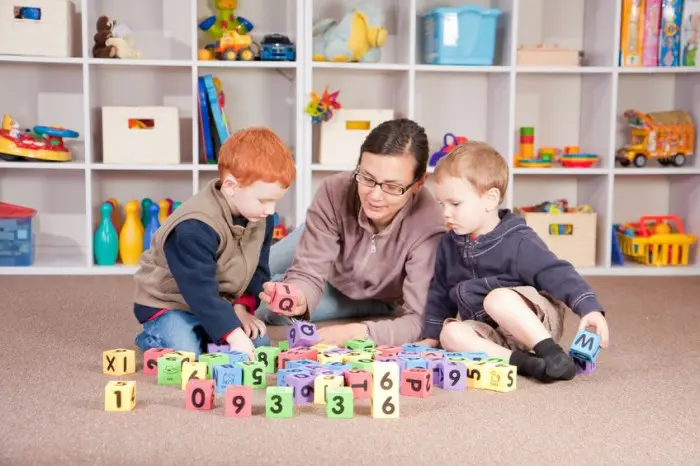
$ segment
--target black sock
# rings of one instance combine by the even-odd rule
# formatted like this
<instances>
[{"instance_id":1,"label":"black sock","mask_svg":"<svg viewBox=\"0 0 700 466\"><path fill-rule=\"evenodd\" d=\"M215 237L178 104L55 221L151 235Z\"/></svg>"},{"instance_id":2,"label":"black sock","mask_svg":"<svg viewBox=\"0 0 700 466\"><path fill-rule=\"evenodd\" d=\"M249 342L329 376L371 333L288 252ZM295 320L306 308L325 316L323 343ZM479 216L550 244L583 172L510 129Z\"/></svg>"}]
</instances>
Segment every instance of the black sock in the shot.
<instances>
[{"instance_id":1,"label":"black sock","mask_svg":"<svg viewBox=\"0 0 700 466\"><path fill-rule=\"evenodd\" d=\"M574 378L576 374L576 368L573 359L565 352L561 346L554 342L553 338L548 338L538 343L534 348L536 355L544 359L546 366L545 372L548 377L559 380L570 380Z\"/></svg>"},{"instance_id":2,"label":"black sock","mask_svg":"<svg viewBox=\"0 0 700 466\"><path fill-rule=\"evenodd\" d=\"M509 363L514 366L516 366L519 374L530 376L542 382L550 382L551 378L546 375L546 363L544 359L535 356L527 352L516 350L512 352Z\"/></svg>"}]
</instances>

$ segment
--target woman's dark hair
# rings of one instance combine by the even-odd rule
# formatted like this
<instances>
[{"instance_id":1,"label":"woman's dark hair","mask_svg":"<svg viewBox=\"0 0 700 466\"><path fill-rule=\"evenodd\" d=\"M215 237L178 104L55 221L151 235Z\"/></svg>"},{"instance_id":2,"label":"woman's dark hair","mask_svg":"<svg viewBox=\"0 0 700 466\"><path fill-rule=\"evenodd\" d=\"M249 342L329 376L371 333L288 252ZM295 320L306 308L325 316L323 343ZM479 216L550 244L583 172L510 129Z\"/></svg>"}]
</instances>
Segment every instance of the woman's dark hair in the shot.
<instances>
[{"instance_id":1,"label":"woman's dark hair","mask_svg":"<svg viewBox=\"0 0 700 466\"><path fill-rule=\"evenodd\" d=\"M416 181L425 175L429 159L429 144L425 129L414 121L406 118L400 118L382 122L369 133L361 147L357 165L360 165L363 153L367 152L378 155L394 156L401 155L411 155L415 161L414 176L412 181ZM356 183L352 183L347 197L353 211L359 211L360 206Z\"/></svg>"}]
</instances>

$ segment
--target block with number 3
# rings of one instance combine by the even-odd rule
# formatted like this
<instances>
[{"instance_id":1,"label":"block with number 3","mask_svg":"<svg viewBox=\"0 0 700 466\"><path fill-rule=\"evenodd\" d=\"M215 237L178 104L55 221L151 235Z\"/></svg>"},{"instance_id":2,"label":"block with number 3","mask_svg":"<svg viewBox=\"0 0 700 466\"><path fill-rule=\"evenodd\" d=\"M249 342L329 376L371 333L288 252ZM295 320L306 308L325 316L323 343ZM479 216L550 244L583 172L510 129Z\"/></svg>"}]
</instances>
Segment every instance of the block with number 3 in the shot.
<instances>
[{"instance_id":1,"label":"block with number 3","mask_svg":"<svg viewBox=\"0 0 700 466\"><path fill-rule=\"evenodd\" d=\"M267 387L266 394L266 417L273 418L289 418L294 416L294 408L293 391L292 387Z\"/></svg>"},{"instance_id":2,"label":"block with number 3","mask_svg":"<svg viewBox=\"0 0 700 466\"><path fill-rule=\"evenodd\" d=\"M354 414L354 400L352 387L341 387L339 388L328 388L326 395L327 400L326 407L326 414L328 418L352 418Z\"/></svg>"}]
</instances>

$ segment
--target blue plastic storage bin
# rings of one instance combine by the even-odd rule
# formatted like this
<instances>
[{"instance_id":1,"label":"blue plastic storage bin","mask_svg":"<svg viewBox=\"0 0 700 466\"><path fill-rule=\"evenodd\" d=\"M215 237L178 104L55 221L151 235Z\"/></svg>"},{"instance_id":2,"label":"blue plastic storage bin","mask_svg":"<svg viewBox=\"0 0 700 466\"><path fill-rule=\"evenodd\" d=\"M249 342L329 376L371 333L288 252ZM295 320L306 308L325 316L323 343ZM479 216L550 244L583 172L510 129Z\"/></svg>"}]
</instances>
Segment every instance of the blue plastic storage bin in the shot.
<instances>
[{"instance_id":1,"label":"blue plastic storage bin","mask_svg":"<svg viewBox=\"0 0 700 466\"><path fill-rule=\"evenodd\" d=\"M0 202L0 266L29 266L33 264L34 260L34 237L32 225L37 210Z\"/></svg>"},{"instance_id":2,"label":"blue plastic storage bin","mask_svg":"<svg viewBox=\"0 0 700 466\"><path fill-rule=\"evenodd\" d=\"M469 5L457 7L440 7L431 10L423 16L424 38L424 63L429 64L452 65L493 65L494 61L497 24L501 12L497 9L490 9Z\"/></svg>"}]
</instances>

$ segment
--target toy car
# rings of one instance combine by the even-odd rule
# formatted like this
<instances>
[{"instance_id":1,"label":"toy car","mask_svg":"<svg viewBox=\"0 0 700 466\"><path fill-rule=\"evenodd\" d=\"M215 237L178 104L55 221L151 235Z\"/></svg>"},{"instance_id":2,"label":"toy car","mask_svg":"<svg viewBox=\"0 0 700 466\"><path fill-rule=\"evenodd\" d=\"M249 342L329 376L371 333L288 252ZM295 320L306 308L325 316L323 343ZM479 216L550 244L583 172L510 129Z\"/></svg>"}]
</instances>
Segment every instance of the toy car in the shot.
<instances>
[{"instance_id":1,"label":"toy car","mask_svg":"<svg viewBox=\"0 0 700 466\"><path fill-rule=\"evenodd\" d=\"M287 36L280 34L270 34L263 37L260 48L260 60L265 61L295 61L296 53L295 47Z\"/></svg>"}]
</instances>

